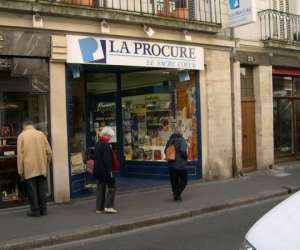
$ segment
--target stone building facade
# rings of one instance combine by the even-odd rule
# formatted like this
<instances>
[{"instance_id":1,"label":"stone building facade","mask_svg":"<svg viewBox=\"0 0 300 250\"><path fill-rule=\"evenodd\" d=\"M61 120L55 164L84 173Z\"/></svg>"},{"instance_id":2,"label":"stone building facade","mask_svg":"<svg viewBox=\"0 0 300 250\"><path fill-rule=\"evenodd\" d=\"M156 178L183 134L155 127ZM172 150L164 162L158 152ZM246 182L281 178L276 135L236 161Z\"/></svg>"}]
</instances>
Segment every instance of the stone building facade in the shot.
<instances>
[{"instance_id":1,"label":"stone building facade","mask_svg":"<svg viewBox=\"0 0 300 250\"><path fill-rule=\"evenodd\" d=\"M177 1L166 1L158 7L152 6L154 2L145 0L135 6L111 5L113 1L107 1L108 6L99 5L98 1L64 1L2 0L0 4L0 27L14 31L37 32L47 32L51 39L49 63L49 129L48 133L53 149L52 176L52 194L55 202L66 202L72 197L72 190L80 185L71 184L82 180L72 178L72 159L70 141L70 115L72 107L69 88L70 76L75 79L84 66L89 73L92 65L78 66L68 62L69 46L67 36L98 37L105 37L109 39L123 39L165 44L200 47L204 49L204 69L195 74L195 89L199 90L196 101L199 105L197 122L198 134L198 157L195 178L216 179L231 178L235 173L268 168L274 164L273 73L274 66L282 67L280 58L284 57L288 66L298 68L298 45L290 44L279 48L276 40L262 39L259 34L253 34L252 30L261 30L261 21L235 30L233 38L228 35L227 20L227 1L184 1L189 5L178 5ZM266 1L258 1L261 10L267 9ZM250 142L245 140L245 130L252 136ZM0 40L0 47L8 46L4 43ZM100 68L98 74L103 73L104 68ZM139 166L133 164L131 169L135 169ZM159 163L159 169L165 168ZM246 126L248 122L254 126ZM260 11L259 18L264 14Z\"/></svg>"},{"instance_id":2,"label":"stone building facade","mask_svg":"<svg viewBox=\"0 0 300 250\"><path fill-rule=\"evenodd\" d=\"M235 90L234 94L235 106L236 150L237 168L243 171L258 169L267 169L273 166L275 162L299 159L299 109L298 105L299 73L299 30L295 25L299 20L299 1L286 0L270 1L256 0L257 10L257 22L234 29L235 50L232 58ZM248 134L256 134L255 140L247 140ZM247 110L251 101L253 110ZM249 95L246 88L252 88Z\"/></svg>"}]
</instances>

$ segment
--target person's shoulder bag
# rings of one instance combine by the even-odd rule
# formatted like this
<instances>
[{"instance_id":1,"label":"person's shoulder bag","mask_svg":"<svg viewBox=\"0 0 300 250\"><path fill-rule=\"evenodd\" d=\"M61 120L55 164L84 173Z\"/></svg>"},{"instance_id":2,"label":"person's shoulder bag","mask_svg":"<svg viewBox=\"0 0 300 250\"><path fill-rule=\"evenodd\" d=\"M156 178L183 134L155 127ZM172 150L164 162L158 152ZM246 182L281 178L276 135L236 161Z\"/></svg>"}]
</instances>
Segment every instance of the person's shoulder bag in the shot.
<instances>
[{"instance_id":1,"label":"person's shoulder bag","mask_svg":"<svg viewBox=\"0 0 300 250\"><path fill-rule=\"evenodd\" d=\"M175 160L176 154L176 148L174 144L170 144L166 149L165 156L165 160L170 161L171 161Z\"/></svg>"}]
</instances>

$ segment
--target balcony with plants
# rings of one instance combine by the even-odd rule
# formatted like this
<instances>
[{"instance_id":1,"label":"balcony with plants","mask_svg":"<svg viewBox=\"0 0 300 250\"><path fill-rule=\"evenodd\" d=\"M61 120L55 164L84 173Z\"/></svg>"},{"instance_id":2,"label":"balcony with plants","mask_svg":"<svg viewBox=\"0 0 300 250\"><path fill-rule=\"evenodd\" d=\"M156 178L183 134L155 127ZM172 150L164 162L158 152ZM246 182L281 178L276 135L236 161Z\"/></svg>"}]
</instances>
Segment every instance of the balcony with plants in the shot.
<instances>
[{"instance_id":1,"label":"balcony with plants","mask_svg":"<svg viewBox=\"0 0 300 250\"><path fill-rule=\"evenodd\" d=\"M186 28L192 30L202 31L210 33L216 33L220 31L222 27L222 19L221 10L223 5L220 0L0 0L0 9L12 10L16 7L24 11L34 9L36 12L62 15L67 16L91 18L95 18L118 21L124 21L134 23L152 24L162 26L168 26L178 28Z\"/></svg>"}]
</instances>

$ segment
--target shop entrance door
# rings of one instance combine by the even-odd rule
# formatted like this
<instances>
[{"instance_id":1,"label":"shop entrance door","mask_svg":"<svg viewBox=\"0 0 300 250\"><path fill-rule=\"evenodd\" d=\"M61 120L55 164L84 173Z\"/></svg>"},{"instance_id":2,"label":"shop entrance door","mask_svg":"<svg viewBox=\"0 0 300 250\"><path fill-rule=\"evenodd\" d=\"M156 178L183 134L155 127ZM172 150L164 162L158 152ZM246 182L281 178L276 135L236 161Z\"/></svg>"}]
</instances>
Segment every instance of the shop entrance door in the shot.
<instances>
[{"instance_id":1,"label":"shop entrance door","mask_svg":"<svg viewBox=\"0 0 300 250\"><path fill-rule=\"evenodd\" d=\"M90 144L94 145L99 138L102 128L106 126L111 126L116 132L116 126L117 122L116 111L117 97L116 99L117 91L117 77L115 73L96 73L87 73L86 79L87 83L87 110L89 114L89 134L91 134L92 138L89 138L88 145ZM113 142L115 142L117 138L112 138Z\"/></svg>"},{"instance_id":2,"label":"shop entrance door","mask_svg":"<svg viewBox=\"0 0 300 250\"><path fill-rule=\"evenodd\" d=\"M87 142L87 147L93 147L99 139L103 127L108 126L112 128L115 132L115 136L111 140L113 149L117 154L120 161L122 161L121 144L116 142L121 140L120 136L118 133L120 124L122 124L117 120L121 120L120 113L116 111L120 109L119 103L118 92L117 88L118 84L118 73L88 73L86 78L87 84L87 111L89 115L88 119L89 121L88 125Z\"/></svg>"}]
</instances>

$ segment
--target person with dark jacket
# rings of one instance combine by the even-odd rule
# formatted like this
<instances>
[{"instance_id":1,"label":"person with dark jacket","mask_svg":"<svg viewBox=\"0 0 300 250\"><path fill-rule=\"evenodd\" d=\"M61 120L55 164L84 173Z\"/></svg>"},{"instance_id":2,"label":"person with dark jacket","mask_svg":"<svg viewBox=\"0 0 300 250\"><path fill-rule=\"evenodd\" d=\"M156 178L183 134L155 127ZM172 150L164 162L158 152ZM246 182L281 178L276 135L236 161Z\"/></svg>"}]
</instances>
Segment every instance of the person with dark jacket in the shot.
<instances>
[{"instance_id":1,"label":"person with dark jacket","mask_svg":"<svg viewBox=\"0 0 300 250\"><path fill-rule=\"evenodd\" d=\"M115 178L113 170L112 155L112 150L111 146L109 142L114 135L113 129L109 127L104 127L101 132L100 139L96 146L95 151L95 161L94 165L93 176L97 179L96 202L96 213L100 214L103 213L117 213L117 209L114 209L115 191L116 191L115 184Z\"/></svg>"},{"instance_id":2,"label":"person with dark jacket","mask_svg":"<svg viewBox=\"0 0 300 250\"><path fill-rule=\"evenodd\" d=\"M187 184L188 179L187 162L187 144L181 133L179 131L175 131L170 137L166 145L165 150L165 154L167 150L167 149L170 145L174 145L175 147L175 160L170 160L168 161L169 169L170 180L174 199L174 201L180 201L182 200L181 195L185 188Z\"/></svg>"}]
</instances>

